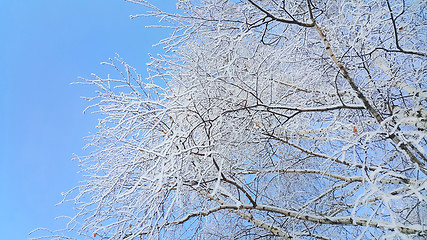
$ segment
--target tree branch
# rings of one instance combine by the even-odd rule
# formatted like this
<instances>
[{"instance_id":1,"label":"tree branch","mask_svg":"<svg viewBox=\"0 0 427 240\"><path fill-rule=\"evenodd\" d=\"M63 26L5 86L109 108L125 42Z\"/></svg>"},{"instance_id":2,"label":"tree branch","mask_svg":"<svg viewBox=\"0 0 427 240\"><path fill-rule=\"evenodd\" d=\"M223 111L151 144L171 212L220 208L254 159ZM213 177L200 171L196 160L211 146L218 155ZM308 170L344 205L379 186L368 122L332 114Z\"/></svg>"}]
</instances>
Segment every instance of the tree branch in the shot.
<instances>
[{"instance_id":1,"label":"tree branch","mask_svg":"<svg viewBox=\"0 0 427 240\"><path fill-rule=\"evenodd\" d=\"M293 20L291 20L279 18L273 15L269 12L261 7L253 1L252 0L248 0L250 3L262 12L268 17L276 21L285 23L290 24L298 25L304 27L313 27L314 25L314 23L306 23L298 21L293 18Z\"/></svg>"}]
</instances>

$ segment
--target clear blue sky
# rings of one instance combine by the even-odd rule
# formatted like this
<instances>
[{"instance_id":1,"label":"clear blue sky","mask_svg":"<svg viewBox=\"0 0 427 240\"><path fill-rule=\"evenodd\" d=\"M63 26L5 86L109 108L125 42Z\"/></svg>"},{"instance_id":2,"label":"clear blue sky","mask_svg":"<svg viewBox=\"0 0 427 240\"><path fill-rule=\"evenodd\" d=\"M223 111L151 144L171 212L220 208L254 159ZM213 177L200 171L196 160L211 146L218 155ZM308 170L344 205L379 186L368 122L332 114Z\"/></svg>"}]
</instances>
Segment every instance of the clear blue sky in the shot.
<instances>
[{"instance_id":1,"label":"clear blue sky","mask_svg":"<svg viewBox=\"0 0 427 240\"><path fill-rule=\"evenodd\" d=\"M148 53L156 53L162 49L152 49L151 45L169 34L160 29L146 29L144 25L156 23L156 19L129 19L130 14L142 13L144 9L137 5L118 0L21 0L17 1L1 1L0 18L0 192L0 239L20 240L29 238L28 232L38 227L57 229L63 225L53 219L59 215L73 215L72 205L53 206L62 199L61 194L76 185L81 178L78 174L77 162L72 161L73 153L84 155L82 148L85 143L82 138L95 131L97 116L88 114L83 115L82 111L89 104L80 96L93 96L95 89L85 86L69 85L80 77L90 77L91 72L103 76L113 70L99 64L117 53L129 63L145 74ZM162 0L158 5L168 9L174 9L175 4L173 0Z\"/></svg>"}]
</instances>

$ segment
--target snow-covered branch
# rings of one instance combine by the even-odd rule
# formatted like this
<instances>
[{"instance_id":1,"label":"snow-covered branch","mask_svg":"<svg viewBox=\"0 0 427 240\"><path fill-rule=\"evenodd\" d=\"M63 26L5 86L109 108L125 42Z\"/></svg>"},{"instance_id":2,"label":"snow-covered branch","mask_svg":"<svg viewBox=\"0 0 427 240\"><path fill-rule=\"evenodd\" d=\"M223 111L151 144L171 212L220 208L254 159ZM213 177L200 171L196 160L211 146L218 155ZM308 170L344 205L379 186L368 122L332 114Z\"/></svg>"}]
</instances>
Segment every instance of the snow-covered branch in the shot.
<instances>
[{"instance_id":1,"label":"snow-covered branch","mask_svg":"<svg viewBox=\"0 0 427 240\"><path fill-rule=\"evenodd\" d=\"M95 76L83 82L98 87L97 96L88 99L93 102L92 108L105 117L99 121L97 133L89 139L90 155L80 158L82 170L88 180L75 189L76 195L70 199L76 202L77 214L71 220L70 225L83 234L112 239L252 239L256 238L315 239L424 239L427 233L427 132L426 31L424 5L419 1L369 1L295 0L291 1L225 0L177 1L177 12L167 13L144 0L128 0L147 9L147 13L135 16L157 16L172 35L159 43L165 47L165 53L153 58L145 78L120 58L104 63L114 71L110 76Z\"/></svg>"}]
</instances>

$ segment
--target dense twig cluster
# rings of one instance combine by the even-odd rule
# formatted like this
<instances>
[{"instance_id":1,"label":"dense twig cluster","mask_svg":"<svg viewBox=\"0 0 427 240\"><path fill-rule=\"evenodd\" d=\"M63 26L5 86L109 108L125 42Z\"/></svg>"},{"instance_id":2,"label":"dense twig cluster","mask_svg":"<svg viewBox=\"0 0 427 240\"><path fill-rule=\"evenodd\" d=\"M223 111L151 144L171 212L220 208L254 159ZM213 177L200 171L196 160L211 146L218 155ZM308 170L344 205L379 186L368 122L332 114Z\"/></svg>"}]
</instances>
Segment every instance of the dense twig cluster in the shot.
<instances>
[{"instance_id":1,"label":"dense twig cluster","mask_svg":"<svg viewBox=\"0 0 427 240\"><path fill-rule=\"evenodd\" d=\"M100 87L97 106L105 117L98 126L99 131L89 143L98 149L82 161L82 166L88 175L88 181L79 187L79 194L75 199L80 210L74 221L81 221L80 231L111 239L254 239L261 238L308 239L421 239L427 235L427 167L426 54L425 5L420 1L349 1L321 0L266 1L178 0L180 14L165 13L143 0L131 0L152 10L145 15L161 17L173 31L171 37L162 41L169 53L151 59L149 79L144 79L120 58L107 63L120 73L118 78L96 78L86 82Z\"/></svg>"}]
</instances>

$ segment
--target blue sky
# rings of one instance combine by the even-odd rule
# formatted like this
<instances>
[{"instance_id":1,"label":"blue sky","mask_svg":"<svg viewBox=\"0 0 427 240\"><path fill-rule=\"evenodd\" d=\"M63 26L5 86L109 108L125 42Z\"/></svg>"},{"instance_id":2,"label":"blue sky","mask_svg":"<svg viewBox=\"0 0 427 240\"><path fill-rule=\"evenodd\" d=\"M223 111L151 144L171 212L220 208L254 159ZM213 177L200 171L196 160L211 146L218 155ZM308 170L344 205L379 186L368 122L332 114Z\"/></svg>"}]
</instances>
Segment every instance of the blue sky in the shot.
<instances>
[{"instance_id":1,"label":"blue sky","mask_svg":"<svg viewBox=\"0 0 427 240\"><path fill-rule=\"evenodd\" d=\"M53 220L56 216L73 214L72 205L54 206L62 199L60 194L77 185L81 178L78 174L77 161L72 161L73 153L83 156L84 137L95 131L98 116L83 113L84 108L90 104L80 96L94 96L95 88L69 84L78 81L79 76L89 78L92 72L104 77L112 70L99 64L117 53L144 75L149 53L156 53L162 49L150 47L169 33L161 29L144 28L145 25L156 23L156 19L129 19L129 15L143 12L145 8L119 0L20 0L18 1L2 1L0 12L0 186L0 239L17 240L29 238L28 232L38 227L57 229L64 223ZM169 9L174 9L175 4L173 0L163 0L157 5Z\"/></svg>"}]
</instances>

